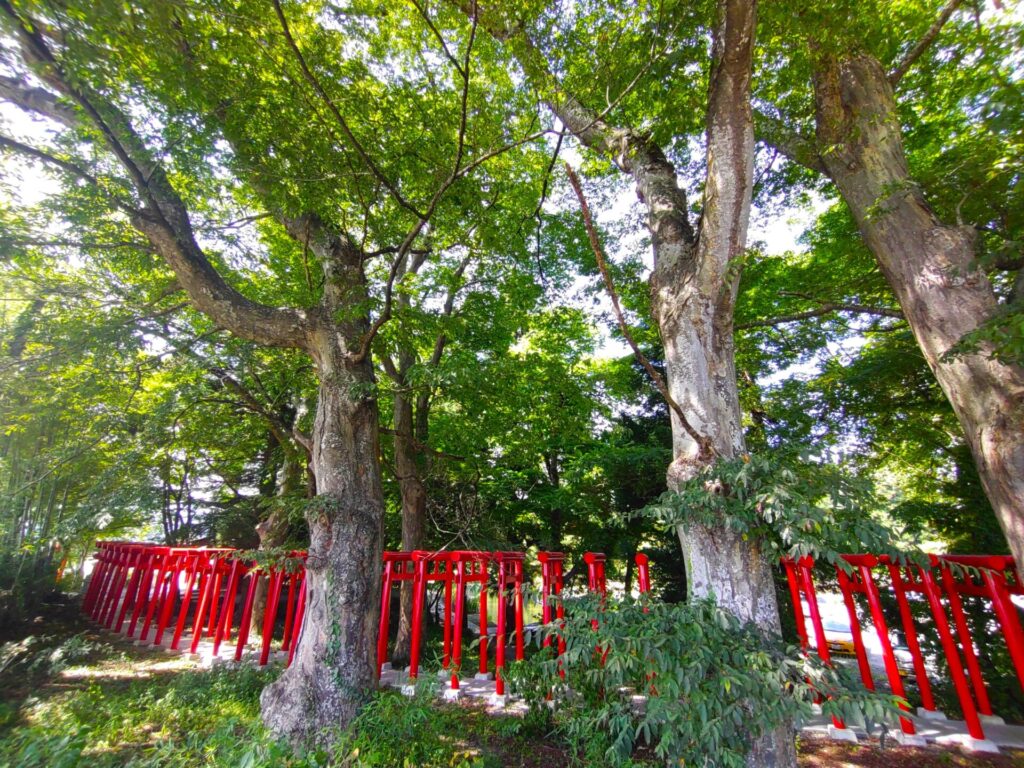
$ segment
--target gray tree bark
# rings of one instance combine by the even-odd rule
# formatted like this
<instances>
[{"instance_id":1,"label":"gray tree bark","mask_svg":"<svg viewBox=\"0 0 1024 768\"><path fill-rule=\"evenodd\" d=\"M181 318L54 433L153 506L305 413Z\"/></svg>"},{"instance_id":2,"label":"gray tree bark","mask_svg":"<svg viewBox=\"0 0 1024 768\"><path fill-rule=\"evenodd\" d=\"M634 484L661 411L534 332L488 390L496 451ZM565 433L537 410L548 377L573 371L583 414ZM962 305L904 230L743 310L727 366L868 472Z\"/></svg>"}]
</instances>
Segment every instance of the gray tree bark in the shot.
<instances>
[{"instance_id":1,"label":"gray tree bark","mask_svg":"<svg viewBox=\"0 0 1024 768\"><path fill-rule=\"evenodd\" d=\"M348 725L376 687L376 644L383 542L383 497L379 459L379 420L374 372L371 358L356 355L369 329L368 298L361 251L315 216L282 220L290 234L301 237L323 266L325 279L321 308L330 320L310 330L308 347L320 382L312 439L312 466L318 494L306 511L311 536L306 563L306 614L292 666L261 694L262 718L270 730L294 743L329 745L339 727Z\"/></svg>"},{"instance_id":2,"label":"gray tree bark","mask_svg":"<svg viewBox=\"0 0 1024 768\"><path fill-rule=\"evenodd\" d=\"M310 544L306 564L306 615L293 664L260 695L264 722L274 732L293 741L329 745L338 730L353 719L376 686L375 654L380 585L383 507L380 471L377 403L371 394L374 385L372 363L367 359L353 365L346 355L354 339L329 331L318 333L312 349L320 384L313 439L313 466L319 494L309 507Z\"/></svg>"}]
</instances>

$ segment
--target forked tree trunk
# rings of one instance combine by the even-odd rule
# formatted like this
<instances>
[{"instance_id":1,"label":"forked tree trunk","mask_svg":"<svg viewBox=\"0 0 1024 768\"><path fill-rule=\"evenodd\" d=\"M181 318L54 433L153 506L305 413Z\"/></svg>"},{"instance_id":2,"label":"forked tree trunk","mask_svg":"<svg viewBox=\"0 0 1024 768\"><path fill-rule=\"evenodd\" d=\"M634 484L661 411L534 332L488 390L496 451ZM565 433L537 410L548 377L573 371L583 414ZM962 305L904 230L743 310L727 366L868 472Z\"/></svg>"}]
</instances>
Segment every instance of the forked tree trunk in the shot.
<instances>
[{"instance_id":1,"label":"forked tree trunk","mask_svg":"<svg viewBox=\"0 0 1024 768\"><path fill-rule=\"evenodd\" d=\"M664 346L669 390L696 432L709 439L713 453L703 451L673 411L673 462L668 473L668 488L676 490L715 458L731 459L745 451L734 359L733 316L748 225L753 184L753 126L749 98L754 21L753 2L729 2L721 10L715 46L707 130L708 165L701 232L695 243L663 242L652 279L654 307ZM714 595L721 606L771 632L781 631L770 565L754 541L745 541L722 525L709 530L693 527L679 531L692 595Z\"/></svg>"},{"instance_id":2,"label":"forked tree trunk","mask_svg":"<svg viewBox=\"0 0 1024 768\"><path fill-rule=\"evenodd\" d=\"M310 543L306 565L306 614L294 661L279 679L264 690L261 700L264 723L273 731L293 742L328 744L339 728L350 723L376 686L375 645L379 607L383 509L379 459L378 414L372 365L368 359L353 364L345 355L346 344L340 334L324 329L310 342L320 383L313 438L313 465L319 495L309 505Z\"/></svg>"},{"instance_id":3,"label":"forked tree trunk","mask_svg":"<svg viewBox=\"0 0 1024 768\"><path fill-rule=\"evenodd\" d=\"M862 234L896 296L926 360L959 419L986 492L1019 567L1024 567L1024 369L989 359L986 346L976 353L945 361L944 354L965 335L990 318L998 307L989 279L976 268L973 231L968 227L947 226L936 217L909 173L894 96L884 71L877 59L864 55L839 61L826 55L818 61L814 78L818 142L822 161L848 204Z\"/></svg>"},{"instance_id":4,"label":"forked tree trunk","mask_svg":"<svg viewBox=\"0 0 1024 768\"><path fill-rule=\"evenodd\" d=\"M395 454L395 468L400 489L402 521L402 550L407 551L423 549L426 538L426 490L422 479L423 457L417 448L414 433L413 404L405 392L396 391L394 398ZM400 597L399 624L391 659L396 662L403 662L409 659L411 650L413 594L412 582L406 581L401 584Z\"/></svg>"},{"instance_id":5,"label":"forked tree trunk","mask_svg":"<svg viewBox=\"0 0 1024 768\"><path fill-rule=\"evenodd\" d=\"M714 37L707 128L707 174L700 234L694 242L674 218L659 219L659 207L647 193L657 263L652 278L653 305L664 347L668 388L695 432L709 442L701 446L673 410L673 460L667 476L669 489L676 490L716 458L729 459L745 452L734 360L733 316L747 234L753 186L754 133L750 101L755 3L744 0L720 2ZM686 564L690 596L713 596L720 606L771 635L782 634L770 562L756 540L747 540L723 525L679 527L678 533ZM782 726L754 741L746 763L751 766L796 766L792 726ZM661 189L659 197L673 191Z\"/></svg>"},{"instance_id":6,"label":"forked tree trunk","mask_svg":"<svg viewBox=\"0 0 1024 768\"><path fill-rule=\"evenodd\" d=\"M548 106L580 142L610 159L636 182L637 193L646 208L655 261L652 279L652 303L663 341L670 393L708 445L700 446L673 412L674 459L668 473L669 487L674 489L718 457L731 457L744 450L733 358L733 311L744 251L753 186L753 131L750 96L756 9L755 0L718 0L714 30L707 127L707 178L699 237L690 225L687 201L671 162L646 132L611 126L562 87L543 53L503 10L482 8L480 2L460 2L464 12L474 15L493 36L510 44L526 74L545 96ZM714 594L720 605L771 634L781 632L770 565L755 541L744 541L731 533L724 524L679 536L687 563L690 595L700 597ZM752 766L796 766L793 729L783 726L755 741L747 763Z\"/></svg>"}]
</instances>

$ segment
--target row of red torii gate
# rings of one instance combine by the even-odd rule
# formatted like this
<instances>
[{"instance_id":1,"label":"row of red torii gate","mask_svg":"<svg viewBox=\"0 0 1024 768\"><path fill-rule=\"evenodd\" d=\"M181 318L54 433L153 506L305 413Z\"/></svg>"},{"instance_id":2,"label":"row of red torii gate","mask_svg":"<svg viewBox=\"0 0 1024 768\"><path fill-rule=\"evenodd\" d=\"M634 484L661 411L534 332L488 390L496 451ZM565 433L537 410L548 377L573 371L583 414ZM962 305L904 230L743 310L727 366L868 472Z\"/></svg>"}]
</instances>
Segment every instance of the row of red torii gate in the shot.
<instances>
[{"instance_id":1,"label":"row of red torii gate","mask_svg":"<svg viewBox=\"0 0 1024 768\"><path fill-rule=\"evenodd\" d=\"M250 626L259 583L266 583L266 602L260 637L254 638L260 666L268 663L275 641L290 665L301 640L306 594L303 552L294 552L279 563L261 566L234 549L161 546L134 542L104 541L97 543L96 564L84 596L83 610L100 624L140 643L161 647L169 634L169 649L180 650L184 637L195 654L205 636L212 645L213 656L220 656L222 646L234 644L233 660L239 661L250 644ZM883 605L881 587L895 600L924 716L938 714L930 680L938 666L922 652L921 633L935 634L971 738L984 739L984 721L996 721L964 606L965 599L983 601L991 619L985 631L1001 633L1020 684L1024 690L1024 632L1012 595L1024 595L1024 586L1010 556L950 555L930 556L930 566L897 562L884 555L843 555L847 568L836 567L839 589L848 615L852 647L864 685L874 691L875 683L858 613L858 601L863 597L877 640L890 690L906 699L905 674L896 657ZM495 644L493 672L498 696L505 695L506 642L514 642L514 659L524 658L524 583L524 552L451 551L384 552L377 658L378 675L387 661L392 589L403 581L413 583L413 612L409 680L417 678L424 641L422 630L429 584L439 588L443 610L442 667L450 673L450 689L459 689L468 586L479 593L479 675L489 674L489 641ZM832 652L849 644L828 639L810 557L783 560L800 642L805 651L814 648L824 662L832 664ZM563 618L564 553L539 552L543 624ZM590 592L606 594L605 554L584 553ZM648 557L636 554L639 591L651 589ZM488 592L497 600L497 623L492 633L488 620ZM900 718L901 731L910 737L916 732L912 719ZM847 725L835 719L832 726L842 732Z\"/></svg>"}]
</instances>

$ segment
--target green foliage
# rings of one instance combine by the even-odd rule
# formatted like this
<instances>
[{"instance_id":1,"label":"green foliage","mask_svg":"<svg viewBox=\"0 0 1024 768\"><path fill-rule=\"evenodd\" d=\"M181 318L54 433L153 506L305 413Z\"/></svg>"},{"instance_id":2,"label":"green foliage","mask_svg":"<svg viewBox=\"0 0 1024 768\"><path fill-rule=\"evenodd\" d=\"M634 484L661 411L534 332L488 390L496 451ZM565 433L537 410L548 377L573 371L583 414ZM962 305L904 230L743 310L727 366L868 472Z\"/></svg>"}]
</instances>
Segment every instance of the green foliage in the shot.
<instances>
[{"instance_id":1,"label":"green foliage","mask_svg":"<svg viewBox=\"0 0 1024 768\"><path fill-rule=\"evenodd\" d=\"M186 672L162 678L145 675L126 685L92 683L84 688L26 705L33 724L15 727L0 739L0 765L39 768L56 765L73 766L89 760L90 765L135 767L193 765L312 768L319 765L314 755L310 760L295 758L289 749L268 740L258 719L258 695L276 672L247 668Z\"/></svg>"},{"instance_id":2,"label":"green foliage","mask_svg":"<svg viewBox=\"0 0 1024 768\"><path fill-rule=\"evenodd\" d=\"M543 652L509 669L512 689L523 694L533 710L546 711L548 694L553 691L555 727L571 742L587 750L588 764L626 765L637 746L646 745L666 764L742 766L753 738L784 723L809 717L816 692L829 698L822 705L823 713L863 720L870 726L894 719L898 703L892 698L868 692L843 670L825 667L818 661L740 621L708 599L676 604L591 597L568 601L564 626L547 625L542 636L563 638L566 648L560 659Z\"/></svg>"},{"instance_id":3,"label":"green foliage","mask_svg":"<svg viewBox=\"0 0 1024 768\"><path fill-rule=\"evenodd\" d=\"M7 642L0 647L0 675L11 680L20 678L27 683L51 676L70 666L87 658L98 650L109 649L108 645L87 639L85 632L64 638L46 635L29 635L18 641Z\"/></svg>"},{"instance_id":4,"label":"green foliage","mask_svg":"<svg viewBox=\"0 0 1024 768\"><path fill-rule=\"evenodd\" d=\"M297 752L268 735L259 719L259 694L280 670L245 666L207 670L165 670L163 656L135 659L108 645L93 644L76 635L69 638L53 637L37 638L21 643L32 652L14 652L11 643L0 654L0 664L16 655L19 665L0 668L0 680L22 680L30 667L39 690L18 709L7 703L0 704L0 768L73 768L87 763L98 768L175 768L187 766L222 766L226 768L325 768L329 766L399 768L501 768L506 755L528 755L532 741L546 736L518 718L495 718L482 709L439 705L429 685L421 686L414 698L383 690L374 695L347 732L341 733L330 755L320 751ZM72 675L54 689L41 685L63 670Z\"/></svg>"},{"instance_id":5,"label":"green foliage","mask_svg":"<svg viewBox=\"0 0 1024 768\"><path fill-rule=\"evenodd\" d=\"M871 518L867 512L876 506L869 483L846 473L841 467L822 462L812 462L793 454L754 454L716 462L703 469L675 492L665 492L658 501L637 513L650 516L666 526L725 527L761 544L766 558L813 556L817 560L845 567L840 554L866 551L902 559L907 556L895 548L895 537L892 531Z\"/></svg>"},{"instance_id":6,"label":"green foliage","mask_svg":"<svg viewBox=\"0 0 1024 768\"><path fill-rule=\"evenodd\" d=\"M467 714L451 708L439 708L434 701L434 691L420 687L414 697L408 697L394 691L381 692L362 710L349 731L336 746L335 753L340 761L339 765L354 768L370 767L391 768L418 768L422 766L449 766L453 768L496 768L497 763L480 755L480 751L467 745L462 739L466 734Z\"/></svg>"},{"instance_id":7,"label":"green foliage","mask_svg":"<svg viewBox=\"0 0 1024 768\"><path fill-rule=\"evenodd\" d=\"M771 325L752 326L738 335L737 365L762 385L741 387L744 404L752 415L747 432L748 444L756 448L802 445L831 461L842 461L853 473L873 478L887 499L885 513L920 541L928 542L938 550L1000 553L1007 545L984 493L957 419L921 355L914 338L902 320L884 317L852 317L840 314ZM857 234L847 214L834 208L821 216L806 237L811 253L764 260L747 272L751 287L741 293L738 320L772 316L774 295L786 296L780 310L787 315L814 310L816 300L839 303L852 301L889 309L895 305L861 246L855 246Z\"/></svg>"},{"instance_id":8,"label":"green foliage","mask_svg":"<svg viewBox=\"0 0 1024 768\"><path fill-rule=\"evenodd\" d=\"M964 355L981 352L1007 365L1024 366L1024 294L1015 301L1001 306L997 312L974 331L968 334L946 353L944 359L953 360ZM1024 255L1016 257L1024 260Z\"/></svg>"},{"instance_id":9,"label":"green foliage","mask_svg":"<svg viewBox=\"0 0 1024 768\"><path fill-rule=\"evenodd\" d=\"M302 570L304 563L303 558L294 556L294 548L274 547L267 547L253 550L237 550L231 553L231 558L243 561L252 565L258 570L267 570L272 568L289 574L296 573Z\"/></svg>"}]
</instances>

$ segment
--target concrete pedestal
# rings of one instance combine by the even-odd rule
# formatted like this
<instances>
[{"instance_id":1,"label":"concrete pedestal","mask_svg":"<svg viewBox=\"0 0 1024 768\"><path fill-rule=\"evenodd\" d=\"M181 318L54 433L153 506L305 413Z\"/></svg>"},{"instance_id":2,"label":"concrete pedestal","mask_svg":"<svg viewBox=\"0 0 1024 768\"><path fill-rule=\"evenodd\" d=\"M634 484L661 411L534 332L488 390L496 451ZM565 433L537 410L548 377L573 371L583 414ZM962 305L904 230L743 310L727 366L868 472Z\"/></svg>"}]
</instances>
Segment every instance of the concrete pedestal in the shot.
<instances>
[{"instance_id":1,"label":"concrete pedestal","mask_svg":"<svg viewBox=\"0 0 1024 768\"><path fill-rule=\"evenodd\" d=\"M927 747L927 741L924 737L914 734L906 734L898 730L891 736L894 741L902 746L913 747Z\"/></svg>"},{"instance_id":2,"label":"concrete pedestal","mask_svg":"<svg viewBox=\"0 0 1024 768\"><path fill-rule=\"evenodd\" d=\"M947 745L954 744L959 745L972 752L987 753L999 753L1000 749L993 741L986 739L976 739L966 734L951 734L938 737L936 740L936 744Z\"/></svg>"},{"instance_id":3,"label":"concrete pedestal","mask_svg":"<svg viewBox=\"0 0 1024 768\"><path fill-rule=\"evenodd\" d=\"M834 725L829 725L827 730L828 736L831 740L852 743L858 743L858 738L851 728L839 728Z\"/></svg>"}]
</instances>

